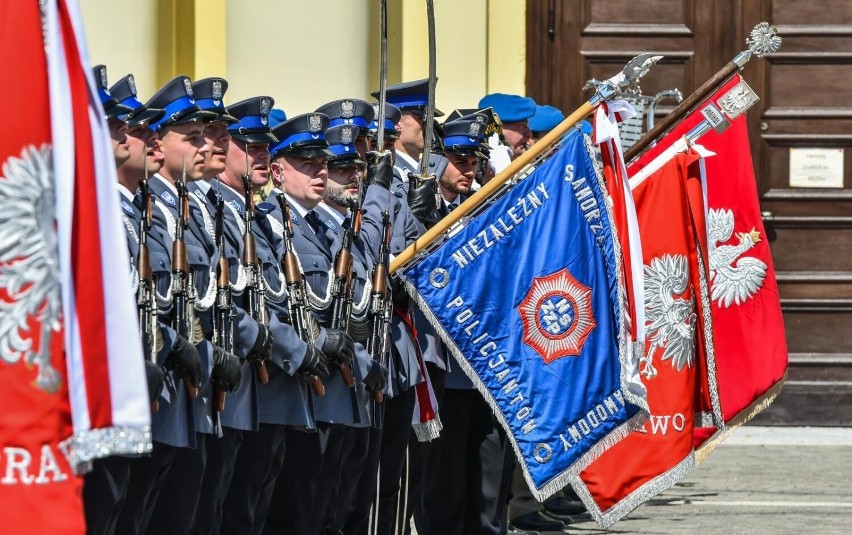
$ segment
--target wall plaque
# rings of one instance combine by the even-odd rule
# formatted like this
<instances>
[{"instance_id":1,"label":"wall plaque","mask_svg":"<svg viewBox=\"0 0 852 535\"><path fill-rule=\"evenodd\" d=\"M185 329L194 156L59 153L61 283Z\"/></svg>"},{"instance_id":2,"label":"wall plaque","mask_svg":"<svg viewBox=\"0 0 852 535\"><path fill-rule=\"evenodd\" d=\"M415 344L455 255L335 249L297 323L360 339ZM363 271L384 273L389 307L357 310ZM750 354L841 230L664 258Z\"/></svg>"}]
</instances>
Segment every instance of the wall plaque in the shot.
<instances>
[{"instance_id":1,"label":"wall plaque","mask_svg":"<svg viewBox=\"0 0 852 535\"><path fill-rule=\"evenodd\" d=\"M843 163L844 149L840 148L790 148L789 175L789 183L792 188L844 188L844 167Z\"/></svg>"}]
</instances>

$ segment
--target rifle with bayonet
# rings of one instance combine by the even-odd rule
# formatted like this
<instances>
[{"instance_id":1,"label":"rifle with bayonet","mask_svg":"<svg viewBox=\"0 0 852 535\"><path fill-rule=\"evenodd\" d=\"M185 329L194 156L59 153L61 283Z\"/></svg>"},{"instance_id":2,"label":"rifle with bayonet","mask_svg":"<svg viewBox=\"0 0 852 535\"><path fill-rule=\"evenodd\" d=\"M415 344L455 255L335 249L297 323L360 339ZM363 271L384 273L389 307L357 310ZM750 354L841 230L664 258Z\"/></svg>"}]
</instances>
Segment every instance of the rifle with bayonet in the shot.
<instances>
[{"instance_id":1,"label":"rifle with bayonet","mask_svg":"<svg viewBox=\"0 0 852 535\"><path fill-rule=\"evenodd\" d=\"M173 315L173 327L179 335L194 345L197 340L194 335L194 298L195 292L190 273L188 257L185 244L184 235L188 227L189 207L188 191L186 187L186 169L184 161L181 179L174 183L178 194L178 218L176 226L172 252L172 277ZM190 398L195 400L199 390L193 385L189 377L185 375L183 371L178 371L178 375L182 377L186 389Z\"/></svg>"},{"instance_id":2,"label":"rifle with bayonet","mask_svg":"<svg viewBox=\"0 0 852 535\"><path fill-rule=\"evenodd\" d=\"M143 353L146 359L156 363L156 337L158 326L157 309L148 243L148 239L152 223L152 198L147 179L147 156L145 166L145 179L140 182L139 189L142 201L142 215L140 223L139 244L139 252L137 258L137 274L138 278L137 295L137 307ZM153 400L151 410L155 413L158 409L158 402Z\"/></svg>"},{"instance_id":3,"label":"rifle with bayonet","mask_svg":"<svg viewBox=\"0 0 852 535\"><path fill-rule=\"evenodd\" d=\"M253 228L255 217L255 209L250 177L250 170L248 158L248 144L245 148L246 160L246 173L242 176L244 187L244 200L245 204L244 217L243 251L242 262L248 276L246 288L249 313L255 321L265 326L269 325L269 320L265 292L265 282L257 256ZM257 377L261 384L267 384L269 380L268 372L263 359L259 358L252 358L251 362L255 370Z\"/></svg>"},{"instance_id":4,"label":"rifle with bayonet","mask_svg":"<svg viewBox=\"0 0 852 535\"><path fill-rule=\"evenodd\" d=\"M388 289L388 280L390 253L391 228L389 214L386 210L381 213L383 238L379 248L378 257L372 273L372 286L368 316L371 326L371 332L367 342L366 349L372 359L386 367L385 360L387 333L391 315L390 293ZM373 394L372 408L373 426L381 429L382 412L379 406L383 400L383 394L381 390L375 390Z\"/></svg>"},{"instance_id":5,"label":"rifle with bayonet","mask_svg":"<svg viewBox=\"0 0 852 535\"><path fill-rule=\"evenodd\" d=\"M311 327L307 305L307 294L304 277L300 271L296 254L293 244L294 233L291 213L289 204L283 194L277 196L282 215L283 223L283 237L284 252L281 260L282 268L285 278L288 294L288 310L291 324L297 335L308 344L313 344L314 336ZM320 378L316 376L307 376L308 381L311 385L315 394L322 397L325 393L325 388Z\"/></svg>"}]
</instances>

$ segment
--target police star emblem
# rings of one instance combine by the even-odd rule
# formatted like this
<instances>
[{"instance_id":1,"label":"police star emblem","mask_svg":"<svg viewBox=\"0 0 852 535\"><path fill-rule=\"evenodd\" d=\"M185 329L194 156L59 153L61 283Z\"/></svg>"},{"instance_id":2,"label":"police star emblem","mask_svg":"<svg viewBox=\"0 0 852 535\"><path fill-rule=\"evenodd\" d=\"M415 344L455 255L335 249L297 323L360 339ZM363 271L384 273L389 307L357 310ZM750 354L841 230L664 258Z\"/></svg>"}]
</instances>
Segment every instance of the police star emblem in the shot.
<instances>
[{"instance_id":1,"label":"police star emblem","mask_svg":"<svg viewBox=\"0 0 852 535\"><path fill-rule=\"evenodd\" d=\"M350 119L354 117L355 107L354 102L350 100L343 100L340 104L340 116L345 119Z\"/></svg>"},{"instance_id":2,"label":"police star emblem","mask_svg":"<svg viewBox=\"0 0 852 535\"><path fill-rule=\"evenodd\" d=\"M559 358L571 356L579 356L587 339L596 326L596 322L591 304L592 298L591 288L585 286L575 279L566 268L547 276L536 277L528 293L517 308L521 318L524 335L522 341L530 347L548 364Z\"/></svg>"},{"instance_id":3,"label":"police star emblem","mask_svg":"<svg viewBox=\"0 0 852 535\"><path fill-rule=\"evenodd\" d=\"M190 97L194 96L193 95L193 91L190 79L185 77L184 79L183 77L183 83L186 95Z\"/></svg>"},{"instance_id":4,"label":"police star emblem","mask_svg":"<svg viewBox=\"0 0 852 535\"><path fill-rule=\"evenodd\" d=\"M322 121L320 115L313 114L308 116L308 129L310 133L319 133L322 129Z\"/></svg>"},{"instance_id":5,"label":"police star emblem","mask_svg":"<svg viewBox=\"0 0 852 535\"><path fill-rule=\"evenodd\" d=\"M131 94L131 95L135 96L137 95L137 91L135 83L135 80L132 74L127 75L127 82L129 90Z\"/></svg>"},{"instance_id":6,"label":"police star emblem","mask_svg":"<svg viewBox=\"0 0 852 535\"><path fill-rule=\"evenodd\" d=\"M214 101L220 101L223 95L222 90L222 82L218 80L212 81L211 87L212 89L211 96Z\"/></svg>"}]
</instances>

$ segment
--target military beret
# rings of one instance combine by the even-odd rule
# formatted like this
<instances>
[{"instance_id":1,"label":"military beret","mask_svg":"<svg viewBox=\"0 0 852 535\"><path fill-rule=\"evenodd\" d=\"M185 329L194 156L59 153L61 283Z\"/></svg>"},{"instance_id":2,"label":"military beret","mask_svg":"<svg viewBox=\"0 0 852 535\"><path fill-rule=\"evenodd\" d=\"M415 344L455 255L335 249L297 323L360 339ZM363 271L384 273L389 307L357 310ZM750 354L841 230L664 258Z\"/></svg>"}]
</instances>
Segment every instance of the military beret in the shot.
<instances>
[{"instance_id":1,"label":"military beret","mask_svg":"<svg viewBox=\"0 0 852 535\"><path fill-rule=\"evenodd\" d=\"M524 121L532 117L536 110L536 103L532 98L515 95L499 93L492 93L482 98L478 104L480 108L492 107L503 123Z\"/></svg>"},{"instance_id":2,"label":"military beret","mask_svg":"<svg viewBox=\"0 0 852 535\"><path fill-rule=\"evenodd\" d=\"M565 118L562 112L557 108L547 105L537 105L535 114L529 119L528 123L529 127L532 132L548 132L561 123Z\"/></svg>"}]
</instances>

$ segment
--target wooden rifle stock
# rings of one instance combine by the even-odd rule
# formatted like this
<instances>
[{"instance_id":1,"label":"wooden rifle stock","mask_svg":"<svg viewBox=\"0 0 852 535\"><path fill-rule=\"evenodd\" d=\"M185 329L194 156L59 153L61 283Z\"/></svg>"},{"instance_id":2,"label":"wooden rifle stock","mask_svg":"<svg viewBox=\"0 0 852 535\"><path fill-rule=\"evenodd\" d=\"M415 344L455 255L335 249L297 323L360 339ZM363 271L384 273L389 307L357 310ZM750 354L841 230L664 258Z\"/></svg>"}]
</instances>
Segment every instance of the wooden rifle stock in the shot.
<instances>
[{"instance_id":1,"label":"wooden rifle stock","mask_svg":"<svg viewBox=\"0 0 852 535\"><path fill-rule=\"evenodd\" d=\"M351 250L353 239L353 231L351 227L344 230L344 235L340 250L337 252L334 264L334 279L332 289L332 308L333 312L331 328L341 331L346 332L351 311L353 284L353 261ZM341 364L339 372L346 387L354 387L355 381L351 367L347 364Z\"/></svg>"},{"instance_id":2,"label":"wooden rifle stock","mask_svg":"<svg viewBox=\"0 0 852 535\"><path fill-rule=\"evenodd\" d=\"M278 197L279 206L282 212L283 228L284 254L281 261L289 296L288 303L288 308L291 324L299 337L308 344L313 344L307 317L305 282L299 269L298 262L292 243L293 233L291 213L289 205L282 192ZM319 377L311 375L306 378L316 395L321 397L325 395L325 388Z\"/></svg>"},{"instance_id":3,"label":"wooden rifle stock","mask_svg":"<svg viewBox=\"0 0 852 535\"><path fill-rule=\"evenodd\" d=\"M249 280L246 288L250 314L255 321L268 327L268 314L265 301L265 287L260 265L257 258L255 239L253 232L253 223L255 219L255 210L250 178L250 171L248 163L248 146L246 146L246 173L243 177L245 210L244 215L245 228L243 236L243 249L242 262L248 272ZM264 360L253 359L252 363L258 380L261 384L266 384L270 381Z\"/></svg>"}]
</instances>

